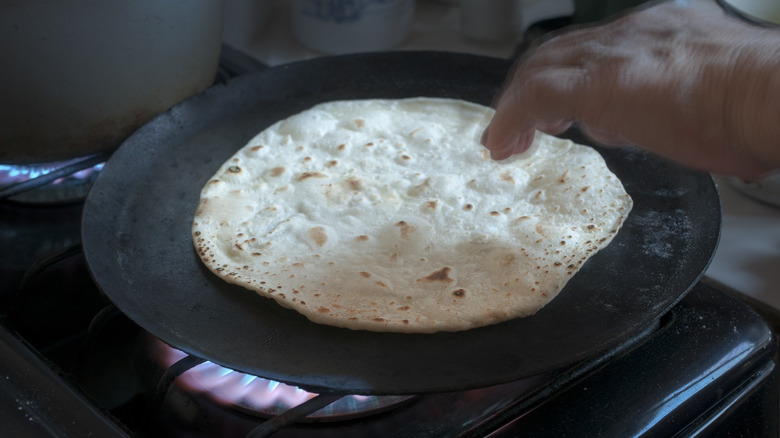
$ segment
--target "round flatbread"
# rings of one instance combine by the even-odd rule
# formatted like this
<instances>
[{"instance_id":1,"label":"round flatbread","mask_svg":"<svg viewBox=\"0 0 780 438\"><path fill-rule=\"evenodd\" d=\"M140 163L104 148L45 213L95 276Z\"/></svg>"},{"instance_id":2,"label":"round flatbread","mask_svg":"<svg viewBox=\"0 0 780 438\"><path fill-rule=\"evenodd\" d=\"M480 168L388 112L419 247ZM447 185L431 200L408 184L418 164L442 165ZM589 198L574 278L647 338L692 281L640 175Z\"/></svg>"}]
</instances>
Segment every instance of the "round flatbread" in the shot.
<instances>
[{"instance_id":1,"label":"round flatbread","mask_svg":"<svg viewBox=\"0 0 780 438\"><path fill-rule=\"evenodd\" d=\"M495 163L477 139L492 116L493 109L464 101L434 98L326 102L268 127L224 163L204 187L192 227L194 245L205 266L226 281L241 285L307 316L311 321L352 329L422 333L463 330L530 315L552 300L589 257L610 243L633 206L631 198L596 150L538 132L531 156Z\"/></svg>"}]
</instances>

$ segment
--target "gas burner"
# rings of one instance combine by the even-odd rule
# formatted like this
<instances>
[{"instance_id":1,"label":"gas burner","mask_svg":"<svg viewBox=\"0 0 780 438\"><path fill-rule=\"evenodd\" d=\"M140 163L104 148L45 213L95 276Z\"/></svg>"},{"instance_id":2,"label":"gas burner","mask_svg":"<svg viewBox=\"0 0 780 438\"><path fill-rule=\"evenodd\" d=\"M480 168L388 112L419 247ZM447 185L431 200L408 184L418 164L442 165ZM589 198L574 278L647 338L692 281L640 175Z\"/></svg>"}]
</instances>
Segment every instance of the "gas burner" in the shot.
<instances>
[{"instance_id":1,"label":"gas burner","mask_svg":"<svg viewBox=\"0 0 780 438\"><path fill-rule=\"evenodd\" d=\"M73 202L83 200L107 159L109 154L101 154L92 156L63 161L29 164L0 164L0 199L7 199L15 202L27 204L53 204Z\"/></svg>"},{"instance_id":2,"label":"gas burner","mask_svg":"<svg viewBox=\"0 0 780 438\"><path fill-rule=\"evenodd\" d=\"M190 368L176 379L175 384L179 390L206 398L216 405L263 419L273 418L314 399L319 395L294 386L232 370L208 361L205 361ZM349 420L378 414L398 407L412 400L415 396L376 396L346 395L304 417L296 419L302 423L317 423ZM150 355L158 361L160 366L168 369L189 355L150 336Z\"/></svg>"}]
</instances>

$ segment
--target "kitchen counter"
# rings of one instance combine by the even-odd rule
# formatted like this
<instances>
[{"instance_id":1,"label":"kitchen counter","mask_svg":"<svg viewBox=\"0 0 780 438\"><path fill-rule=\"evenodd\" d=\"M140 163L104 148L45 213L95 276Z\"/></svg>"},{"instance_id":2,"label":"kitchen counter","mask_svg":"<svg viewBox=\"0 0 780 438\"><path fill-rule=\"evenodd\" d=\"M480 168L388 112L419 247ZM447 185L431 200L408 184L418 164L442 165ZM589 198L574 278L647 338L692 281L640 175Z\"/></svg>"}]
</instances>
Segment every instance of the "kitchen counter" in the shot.
<instances>
[{"instance_id":1,"label":"kitchen counter","mask_svg":"<svg viewBox=\"0 0 780 438\"><path fill-rule=\"evenodd\" d=\"M726 178L716 177L721 198L723 213L721 239L713 260L705 275L780 310L780 208L761 203L745 196L730 186Z\"/></svg>"},{"instance_id":2,"label":"kitchen counter","mask_svg":"<svg viewBox=\"0 0 780 438\"><path fill-rule=\"evenodd\" d=\"M722 199L723 223L720 244L705 276L780 310L780 208L763 204L745 196L731 187L725 178L715 177ZM268 1L261 8L256 1L250 10L254 15L247 14L246 4L238 3L245 0L229 0L226 17L230 22L226 27L224 43L269 66L323 56L296 43L289 29L290 15L285 3ZM415 20L409 37L397 50L438 50L455 51L507 58L512 56L517 43L514 39L489 43L470 41L461 35L459 10L456 2L440 0L418 0ZM694 0L686 2L720 13L719 7L711 0ZM235 22L236 17L240 17L241 23Z\"/></svg>"}]
</instances>

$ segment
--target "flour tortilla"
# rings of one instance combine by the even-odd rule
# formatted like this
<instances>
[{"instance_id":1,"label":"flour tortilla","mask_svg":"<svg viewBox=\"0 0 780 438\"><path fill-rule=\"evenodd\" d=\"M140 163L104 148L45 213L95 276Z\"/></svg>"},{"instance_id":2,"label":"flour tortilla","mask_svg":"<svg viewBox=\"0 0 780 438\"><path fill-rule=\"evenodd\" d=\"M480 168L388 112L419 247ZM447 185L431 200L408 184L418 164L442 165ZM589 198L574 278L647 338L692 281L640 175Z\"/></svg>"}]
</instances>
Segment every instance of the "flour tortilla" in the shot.
<instances>
[{"instance_id":1,"label":"flour tortilla","mask_svg":"<svg viewBox=\"0 0 780 438\"><path fill-rule=\"evenodd\" d=\"M496 163L477 141L494 110L465 101L431 98L412 99L339 101L324 103L268 127L224 163L203 189L192 227L194 244L204 264L225 281L241 285L301 313L316 323L374 331L427 333L464 330L531 315L552 300L592 254L608 245L631 210L632 201L616 176L609 171L600 155L592 148L538 133L532 156Z\"/></svg>"}]
</instances>

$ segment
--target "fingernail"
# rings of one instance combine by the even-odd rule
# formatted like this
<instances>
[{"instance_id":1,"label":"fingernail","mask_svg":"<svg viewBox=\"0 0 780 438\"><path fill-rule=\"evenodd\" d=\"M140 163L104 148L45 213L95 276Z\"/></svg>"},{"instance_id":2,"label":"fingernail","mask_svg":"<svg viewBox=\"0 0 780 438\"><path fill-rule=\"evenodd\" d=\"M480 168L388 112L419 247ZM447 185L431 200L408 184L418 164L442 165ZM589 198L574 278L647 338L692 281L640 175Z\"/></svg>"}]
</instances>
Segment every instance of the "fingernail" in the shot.
<instances>
[{"instance_id":1,"label":"fingernail","mask_svg":"<svg viewBox=\"0 0 780 438\"><path fill-rule=\"evenodd\" d=\"M492 160L496 161L500 161L507 158L512 155L511 154L511 153L512 152L508 153L505 151L490 151L490 156Z\"/></svg>"},{"instance_id":2,"label":"fingernail","mask_svg":"<svg viewBox=\"0 0 780 438\"><path fill-rule=\"evenodd\" d=\"M499 161L509 157L513 154L517 146L518 137L513 137L511 140L501 143L500 146L492 150L491 151L491 158L497 161Z\"/></svg>"},{"instance_id":3,"label":"fingernail","mask_svg":"<svg viewBox=\"0 0 780 438\"><path fill-rule=\"evenodd\" d=\"M485 128L483 132L480 139L480 143L484 146L486 146L488 139L488 135L489 128Z\"/></svg>"},{"instance_id":4,"label":"fingernail","mask_svg":"<svg viewBox=\"0 0 780 438\"><path fill-rule=\"evenodd\" d=\"M517 138L513 146L512 153L515 154L519 154L524 152L529 149L534 140L535 132L532 131L521 136Z\"/></svg>"},{"instance_id":5,"label":"fingernail","mask_svg":"<svg viewBox=\"0 0 780 438\"><path fill-rule=\"evenodd\" d=\"M514 137L502 145L502 147L491 151L491 158L496 161L500 161L514 155L523 153L529 149L534 139L534 132L531 132Z\"/></svg>"}]
</instances>

